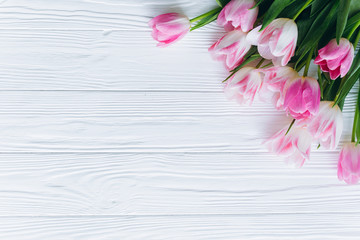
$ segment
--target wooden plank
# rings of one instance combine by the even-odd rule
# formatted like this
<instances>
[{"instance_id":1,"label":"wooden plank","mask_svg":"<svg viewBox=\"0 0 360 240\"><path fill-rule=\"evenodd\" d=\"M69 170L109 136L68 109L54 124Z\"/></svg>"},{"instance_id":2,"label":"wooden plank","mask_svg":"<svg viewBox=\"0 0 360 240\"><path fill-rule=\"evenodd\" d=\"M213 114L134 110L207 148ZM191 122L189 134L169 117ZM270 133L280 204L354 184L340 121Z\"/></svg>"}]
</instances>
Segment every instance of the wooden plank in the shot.
<instances>
[{"instance_id":1,"label":"wooden plank","mask_svg":"<svg viewBox=\"0 0 360 240\"><path fill-rule=\"evenodd\" d=\"M220 152L265 151L262 142L291 121L283 112L276 111L271 105L260 104L249 107L240 107L236 103L228 102L221 93L144 92L124 92L44 91L5 91L0 93L0 125L2 126L0 146L0 152ZM350 105L345 108L345 125L344 140L349 142L352 118L352 109ZM349 101L354 105L355 95Z\"/></svg>"},{"instance_id":2,"label":"wooden plank","mask_svg":"<svg viewBox=\"0 0 360 240\"><path fill-rule=\"evenodd\" d=\"M58 216L81 215L169 215L220 214L309 214L356 214L359 218L360 185L349 186L337 180L336 169L338 153L313 153L312 159L301 169L292 169L285 165L282 160L268 153L232 153L194 154L88 154L0 154L0 216Z\"/></svg>"},{"instance_id":3,"label":"wooden plank","mask_svg":"<svg viewBox=\"0 0 360 240\"><path fill-rule=\"evenodd\" d=\"M41 218L4 218L0 231L1 239L8 240L12 239L23 240L51 239L58 240L66 239L87 240L113 240L117 239L132 240L161 240L165 239L184 240L221 240L225 239L268 240L307 240L320 239L335 240L342 239L357 240L360 233L359 222L359 215L351 214L286 214L282 215L270 214L266 215L214 216L166 216L110 217L97 218L91 217Z\"/></svg>"},{"instance_id":4,"label":"wooden plank","mask_svg":"<svg viewBox=\"0 0 360 240\"><path fill-rule=\"evenodd\" d=\"M11 1L1 1L1 5L0 28L5 29L63 29L68 30L89 29L93 30L120 29L147 29L147 22L153 17L159 14L176 11L187 15L192 18L218 6L214 0L197 0L193 1L187 0L178 0L174 1L162 0L138 0L134 1L102 0L68 0L60 1L34 0L30 1L24 0L13 0Z\"/></svg>"},{"instance_id":5,"label":"wooden plank","mask_svg":"<svg viewBox=\"0 0 360 240\"><path fill-rule=\"evenodd\" d=\"M221 63L212 60L207 49L223 33L195 32L176 44L166 49L156 47L156 42L150 37L150 31L80 31L42 30L0 30L0 37L2 44L0 51L1 58L0 63L0 90L129 90L200 91L222 91L222 81L228 74Z\"/></svg>"}]
</instances>

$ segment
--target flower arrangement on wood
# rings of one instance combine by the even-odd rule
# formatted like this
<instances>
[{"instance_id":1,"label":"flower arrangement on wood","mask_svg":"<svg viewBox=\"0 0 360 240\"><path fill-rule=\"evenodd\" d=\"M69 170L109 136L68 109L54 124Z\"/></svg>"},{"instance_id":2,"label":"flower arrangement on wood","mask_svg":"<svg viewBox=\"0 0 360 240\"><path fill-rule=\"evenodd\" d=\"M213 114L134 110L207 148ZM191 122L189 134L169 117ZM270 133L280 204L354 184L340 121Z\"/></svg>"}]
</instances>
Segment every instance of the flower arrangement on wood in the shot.
<instances>
[{"instance_id":1,"label":"flower arrangement on wood","mask_svg":"<svg viewBox=\"0 0 360 240\"><path fill-rule=\"evenodd\" d=\"M355 54L360 38L360 1L349 0L227 0L216 0L219 7L192 19L177 13L162 14L150 20L149 25L153 30L152 35L161 47L169 46L189 33L214 21L227 33L208 48L210 54L216 61L221 61L229 72L229 76L224 81L224 92L227 98L242 104L251 105L255 98L272 103L275 108L293 119L289 126L285 126L272 137L264 143L271 152L284 157L286 162L296 167L300 167L309 160L312 142L323 148L333 150L338 147L343 129L342 109L347 95L360 78L360 51ZM344 143L338 161L338 178L349 184L356 184L360 179L360 101L360 90L358 96L355 110L351 141ZM316 78L308 76L309 66L312 61L318 69Z\"/></svg>"}]
</instances>

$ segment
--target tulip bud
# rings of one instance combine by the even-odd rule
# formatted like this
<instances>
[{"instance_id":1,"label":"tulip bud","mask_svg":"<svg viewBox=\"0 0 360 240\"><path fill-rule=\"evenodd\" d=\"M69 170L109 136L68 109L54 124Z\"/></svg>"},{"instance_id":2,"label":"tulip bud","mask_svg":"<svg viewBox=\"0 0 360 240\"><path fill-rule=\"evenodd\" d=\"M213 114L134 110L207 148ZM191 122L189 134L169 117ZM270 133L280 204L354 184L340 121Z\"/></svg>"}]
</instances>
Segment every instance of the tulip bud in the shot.
<instances>
[{"instance_id":1,"label":"tulip bud","mask_svg":"<svg viewBox=\"0 0 360 240\"><path fill-rule=\"evenodd\" d=\"M320 98L321 94L319 85L316 79L309 77L302 77L297 79L290 83L286 91L284 102L284 108L287 113L297 120L309 118L317 114L319 110Z\"/></svg>"},{"instance_id":2,"label":"tulip bud","mask_svg":"<svg viewBox=\"0 0 360 240\"><path fill-rule=\"evenodd\" d=\"M248 41L253 45L258 46L258 52L263 58L271 60L275 66L285 66L290 60L292 56L294 56L297 40L298 35L298 31L296 23L291 19L283 18L279 18L272 21L266 28L259 32L261 26L254 28L247 36Z\"/></svg>"},{"instance_id":3,"label":"tulip bud","mask_svg":"<svg viewBox=\"0 0 360 240\"><path fill-rule=\"evenodd\" d=\"M283 107L286 90L291 82L299 77L298 73L294 69L290 67L284 66L285 67L279 66L281 67L273 67L259 70L264 74L263 83L261 90L259 95L262 100L269 101L273 103L277 109L282 109Z\"/></svg>"},{"instance_id":4,"label":"tulip bud","mask_svg":"<svg viewBox=\"0 0 360 240\"><path fill-rule=\"evenodd\" d=\"M149 21L149 26L153 29L152 36L155 40L159 42L157 46L164 47L169 45L180 39L186 35L189 31L191 26L189 19L185 16L181 14L177 13L167 13L155 17Z\"/></svg>"},{"instance_id":5,"label":"tulip bud","mask_svg":"<svg viewBox=\"0 0 360 240\"><path fill-rule=\"evenodd\" d=\"M346 75L350 68L354 58L354 48L352 44L346 38L341 38L338 46L336 40L337 39L332 39L325 47L321 48L318 52L318 56L315 58L314 63L320 66L321 70L325 72L329 72L330 77L333 81L340 76L343 77Z\"/></svg>"},{"instance_id":6,"label":"tulip bud","mask_svg":"<svg viewBox=\"0 0 360 240\"><path fill-rule=\"evenodd\" d=\"M301 167L307 159L309 161L311 147L312 137L310 133L304 128L293 126L287 134L288 127L284 128L278 132L272 137L268 140L265 143L269 151L278 155L283 156L287 163L296 167Z\"/></svg>"},{"instance_id":7,"label":"tulip bud","mask_svg":"<svg viewBox=\"0 0 360 240\"><path fill-rule=\"evenodd\" d=\"M337 172L339 180L344 180L346 183L351 184L357 184L360 178L360 145L357 145L353 142L344 145L344 146L340 153L338 164L338 172Z\"/></svg>"},{"instance_id":8,"label":"tulip bud","mask_svg":"<svg viewBox=\"0 0 360 240\"><path fill-rule=\"evenodd\" d=\"M231 31L234 29L239 29L243 31L243 32L247 32L252 29L255 22L257 18L258 11L258 7L251 9L255 4L255 0L232 0L224 7L218 16L217 21L218 25L224 26L225 31Z\"/></svg>"},{"instance_id":9,"label":"tulip bud","mask_svg":"<svg viewBox=\"0 0 360 240\"><path fill-rule=\"evenodd\" d=\"M239 30L234 30L227 33L209 48L209 51L214 59L224 62L225 66L228 70L232 70L242 62L244 57L249 50L251 46L246 39L246 34Z\"/></svg>"},{"instance_id":10,"label":"tulip bud","mask_svg":"<svg viewBox=\"0 0 360 240\"><path fill-rule=\"evenodd\" d=\"M244 67L235 73L227 82L224 88L225 96L230 100L236 100L240 104L247 103L251 105L257 92L261 86L262 82L262 78L258 70L252 67Z\"/></svg>"},{"instance_id":11,"label":"tulip bud","mask_svg":"<svg viewBox=\"0 0 360 240\"><path fill-rule=\"evenodd\" d=\"M342 112L338 105L334 106L334 102L328 101L320 101L319 112L313 118L309 119L307 126L308 131L312 134L314 138L318 140L321 145L327 149L331 149L334 150L337 146L340 140L343 128L343 119Z\"/></svg>"}]
</instances>

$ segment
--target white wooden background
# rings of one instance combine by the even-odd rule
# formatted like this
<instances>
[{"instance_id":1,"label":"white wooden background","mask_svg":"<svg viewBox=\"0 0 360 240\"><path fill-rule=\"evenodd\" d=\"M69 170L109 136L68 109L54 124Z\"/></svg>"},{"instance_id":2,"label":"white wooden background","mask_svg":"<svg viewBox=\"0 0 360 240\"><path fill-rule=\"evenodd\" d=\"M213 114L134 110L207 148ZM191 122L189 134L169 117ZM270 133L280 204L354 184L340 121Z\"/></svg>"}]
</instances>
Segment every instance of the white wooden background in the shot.
<instances>
[{"instance_id":1,"label":"white wooden background","mask_svg":"<svg viewBox=\"0 0 360 240\"><path fill-rule=\"evenodd\" d=\"M0 0L0 240L56 240L179 239L302 239L360 239L360 185L348 186L336 179L336 164L339 150L330 152L314 149L311 160L301 169L291 169L275 156L266 152L261 142L290 121L270 106L263 103L255 103L253 107L241 107L224 99L221 82L227 74L221 64L210 59L207 49L222 33L220 28L213 24L192 33L175 45L164 49L156 48L146 24L151 17L170 11L179 11L193 17L216 6L215 0L60 0ZM341 145L349 140L355 97L352 93L345 106L345 131Z\"/></svg>"}]
</instances>

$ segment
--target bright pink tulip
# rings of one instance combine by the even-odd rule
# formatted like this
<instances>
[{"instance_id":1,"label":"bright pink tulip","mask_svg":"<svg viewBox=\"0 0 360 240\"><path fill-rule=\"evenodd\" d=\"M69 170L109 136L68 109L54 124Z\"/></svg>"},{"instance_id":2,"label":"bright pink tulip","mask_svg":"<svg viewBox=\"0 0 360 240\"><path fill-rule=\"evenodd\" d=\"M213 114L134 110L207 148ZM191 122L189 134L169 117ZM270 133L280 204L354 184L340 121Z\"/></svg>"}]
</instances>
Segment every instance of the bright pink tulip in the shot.
<instances>
[{"instance_id":1,"label":"bright pink tulip","mask_svg":"<svg viewBox=\"0 0 360 240\"><path fill-rule=\"evenodd\" d=\"M257 18L258 11L258 7L251 9L255 4L255 0L232 0L224 7L218 16L217 21L218 25L224 26L225 31L231 31L234 29L240 29L244 32L247 32L252 29L255 22Z\"/></svg>"},{"instance_id":2,"label":"bright pink tulip","mask_svg":"<svg viewBox=\"0 0 360 240\"><path fill-rule=\"evenodd\" d=\"M300 167L304 164L305 160L309 160L311 147L312 137L310 133L304 128L293 126L287 134L288 127L285 128L276 133L275 135L265 142L269 151L278 155L283 156L287 163L296 167Z\"/></svg>"},{"instance_id":3,"label":"bright pink tulip","mask_svg":"<svg viewBox=\"0 0 360 240\"><path fill-rule=\"evenodd\" d=\"M357 184L360 178L360 145L356 146L354 142L345 144L340 154L338 164L338 176L339 180L344 180L346 183L351 184Z\"/></svg>"},{"instance_id":4,"label":"bright pink tulip","mask_svg":"<svg viewBox=\"0 0 360 240\"><path fill-rule=\"evenodd\" d=\"M277 109L282 109L283 107L285 95L287 89L291 82L300 77L298 74L293 68L285 66L284 67L273 67L259 70L264 74L263 83L261 90L259 94L261 99L267 100L268 99L274 104Z\"/></svg>"},{"instance_id":5,"label":"bright pink tulip","mask_svg":"<svg viewBox=\"0 0 360 240\"><path fill-rule=\"evenodd\" d=\"M252 67L243 67L232 76L227 82L224 88L225 96L230 100L236 100L240 104L247 103L251 105L257 92L261 86L262 82L262 78L258 70Z\"/></svg>"},{"instance_id":6,"label":"bright pink tulip","mask_svg":"<svg viewBox=\"0 0 360 240\"><path fill-rule=\"evenodd\" d=\"M294 55L297 41L298 33L297 24L291 19L283 18L279 18L272 21L266 28L259 32L261 26L254 28L247 36L249 42L253 45L257 45L259 54L264 58L271 60L275 66L285 66L290 60L293 55Z\"/></svg>"},{"instance_id":7,"label":"bright pink tulip","mask_svg":"<svg viewBox=\"0 0 360 240\"><path fill-rule=\"evenodd\" d=\"M325 72L329 72L331 80L334 80L340 76L343 77L346 75L350 68L354 58L354 48L352 44L346 38L341 38L338 46L336 40L337 39L332 39L326 46L322 48L318 51L318 55L315 59L314 63L320 66L321 70Z\"/></svg>"},{"instance_id":8,"label":"bright pink tulip","mask_svg":"<svg viewBox=\"0 0 360 240\"><path fill-rule=\"evenodd\" d=\"M321 101L318 114L313 117L314 118L309 119L307 126L308 131L312 134L314 138L318 140L321 145L327 149L335 149L339 143L343 128L343 122L342 111L336 104L333 108L334 102L328 101Z\"/></svg>"},{"instance_id":9,"label":"bright pink tulip","mask_svg":"<svg viewBox=\"0 0 360 240\"><path fill-rule=\"evenodd\" d=\"M164 47L169 45L180 39L186 35L189 31L191 26L189 19L185 16L181 14L177 13L168 13L160 15L155 17L149 21L149 26L153 29L152 36L155 40L159 42L157 46Z\"/></svg>"},{"instance_id":10,"label":"bright pink tulip","mask_svg":"<svg viewBox=\"0 0 360 240\"><path fill-rule=\"evenodd\" d=\"M242 62L244 57L249 50L251 46L246 39L246 34L239 30L234 30L227 33L209 48L209 51L214 59L221 61L223 61L227 69L231 70L237 66Z\"/></svg>"},{"instance_id":11,"label":"bright pink tulip","mask_svg":"<svg viewBox=\"0 0 360 240\"><path fill-rule=\"evenodd\" d=\"M284 102L284 108L287 112L289 114L294 118L298 120L303 119L309 118L317 114L319 110L320 98L321 94L320 93L320 88L318 83L316 79L309 77L301 77L291 82L286 92Z\"/></svg>"}]
</instances>

